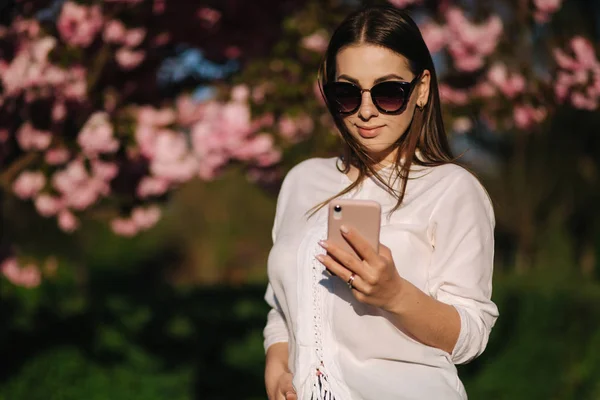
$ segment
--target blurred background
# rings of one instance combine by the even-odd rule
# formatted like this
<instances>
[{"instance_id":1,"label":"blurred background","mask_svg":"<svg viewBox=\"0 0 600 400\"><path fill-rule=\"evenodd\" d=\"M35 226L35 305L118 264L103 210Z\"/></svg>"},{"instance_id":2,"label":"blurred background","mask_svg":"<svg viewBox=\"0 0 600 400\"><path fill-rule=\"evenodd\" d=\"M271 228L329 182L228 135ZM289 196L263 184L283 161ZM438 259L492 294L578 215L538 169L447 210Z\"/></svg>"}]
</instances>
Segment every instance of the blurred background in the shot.
<instances>
[{"instance_id":1,"label":"blurred background","mask_svg":"<svg viewBox=\"0 0 600 400\"><path fill-rule=\"evenodd\" d=\"M600 399L600 112L600 1L592 0L388 0L216 0L212 1L156 0L0 0L0 400L44 400L264 399L262 331L268 309L262 298L266 284L266 264L276 197L283 175L297 162L312 157L337 155L339 142L316 87L317 70L332 29L352 10L364 4L390 4L408 10L420 26L435 61L441 87L446 125L454 151L482 179L494 202L497 221L494 296L501 314L484 355L458 370L472 399Z\"/></svg>"}]
</instances>

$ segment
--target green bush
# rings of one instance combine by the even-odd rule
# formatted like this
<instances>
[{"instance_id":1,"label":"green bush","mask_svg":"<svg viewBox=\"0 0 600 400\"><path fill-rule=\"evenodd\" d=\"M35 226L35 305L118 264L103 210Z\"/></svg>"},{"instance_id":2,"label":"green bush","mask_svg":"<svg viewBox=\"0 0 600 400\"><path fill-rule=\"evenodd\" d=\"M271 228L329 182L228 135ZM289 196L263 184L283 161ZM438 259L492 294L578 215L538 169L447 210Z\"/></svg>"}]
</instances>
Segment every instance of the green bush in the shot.
<instances>
[{"instance_id":1,"label":"green bush","mask_svg":"<svg viewBox=\"0 0 600 400\"><path fill-rule=\"evenodd\" d=\"M10 329L0 345L3 358L0 399L55 400L87 399L136 400L171 399L264 399L263 377L264 359L261 333L267 309L262 299L264 286L178 290L155 284L151 276L142 284L136 275L126 279L121 275L107 280L112 285L93 287L91 305L79 314L63 317L42 309L34 325ZM497 280L494 297L502 312L485 353L472 363L458 367L471 399L518 399L594 400L600 397L600 286L569 281L556 284L523 277ZM134 282L139 282L136 291L129 291Z\"/></svg>"}]
</instances>

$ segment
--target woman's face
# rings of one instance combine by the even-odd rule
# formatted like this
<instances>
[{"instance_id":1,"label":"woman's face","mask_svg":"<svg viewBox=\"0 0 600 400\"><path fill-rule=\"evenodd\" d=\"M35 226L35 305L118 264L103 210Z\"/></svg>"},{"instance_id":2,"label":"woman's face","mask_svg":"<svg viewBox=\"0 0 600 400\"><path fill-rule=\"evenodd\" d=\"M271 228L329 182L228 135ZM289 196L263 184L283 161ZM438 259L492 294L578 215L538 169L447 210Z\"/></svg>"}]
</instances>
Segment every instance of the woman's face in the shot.
<instances>
[{"instance_id":1,"label":"woman's face","mask_svg":"<svg viewBox=\"0 0 600 400\"><path fill-rule=\"evenodd\" d=\"M393 145L406 131L413 117L416 105L426 105L428 96L430 76L429 71L425 70L412 92L406 108L401 114L385 114L379 111L373 103L370 92L363 92L361 105L355 113L342 118L348 130L367 150L372 157L379 162L389 163L393 161L396 155ZM415 77L409 67L408 61L405 57L386 48L369 44L359 44L343 48L337 53L336 61L337 81L344 81L353 83L363 89L371 89L374 85L383 81L412 81Z\"/></svg>"}]
</instances>

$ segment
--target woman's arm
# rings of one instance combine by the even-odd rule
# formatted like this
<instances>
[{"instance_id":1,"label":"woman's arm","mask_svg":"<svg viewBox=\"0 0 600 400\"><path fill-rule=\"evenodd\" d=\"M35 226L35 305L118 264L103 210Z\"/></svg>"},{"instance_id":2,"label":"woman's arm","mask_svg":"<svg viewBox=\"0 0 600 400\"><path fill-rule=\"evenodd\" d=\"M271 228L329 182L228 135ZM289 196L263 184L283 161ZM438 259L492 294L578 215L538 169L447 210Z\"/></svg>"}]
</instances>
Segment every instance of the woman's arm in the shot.
<instances>
[{"instance_id":1,"label":"woman's arm","mask_svg":"<svg viewBox=\"0 0 600 400\"><path fill-rule=\"evenodd\" d=\"M269 400L294 400L297 398L292 384L292 375L288 367L288 343L280 342L272 345L267 349L265 369L265 384Z\"/></svg>"},{"instance_id":2,"label":"woman's arm","mask_svg":"<svg viewBox=\"0 0 600 400\"><path fill-rule=\"evenodd\" d=\"M390 303L386 310L390 313L392 322L405 333L418 341L427 345L441 349L451 354L458 340L461 327L461 321L460 316L455 307L439 301L429 296L403 278L397 290L398 297Z\"/></svg>"}]
</instances>

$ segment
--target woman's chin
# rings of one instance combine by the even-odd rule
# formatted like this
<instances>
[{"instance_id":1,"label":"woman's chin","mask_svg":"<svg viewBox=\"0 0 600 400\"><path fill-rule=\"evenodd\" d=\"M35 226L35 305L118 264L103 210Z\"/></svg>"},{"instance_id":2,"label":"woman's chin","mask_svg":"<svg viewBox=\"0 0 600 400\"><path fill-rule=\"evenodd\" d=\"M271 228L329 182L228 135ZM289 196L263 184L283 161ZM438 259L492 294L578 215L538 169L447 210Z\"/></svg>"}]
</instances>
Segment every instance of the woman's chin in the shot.
<instances>
[{"instance_id":1,"label":"woman's chin","mask_svg":"<svg viewBox=\"0 0 600 400\"><path fill-rule=\"evenodd\" d=\"M362 142L368 152L373 158L377 159L384 158L388 155L393 151L393 147L388 144L380 143L368 143Z\"/></svg>"}]
</instances>

